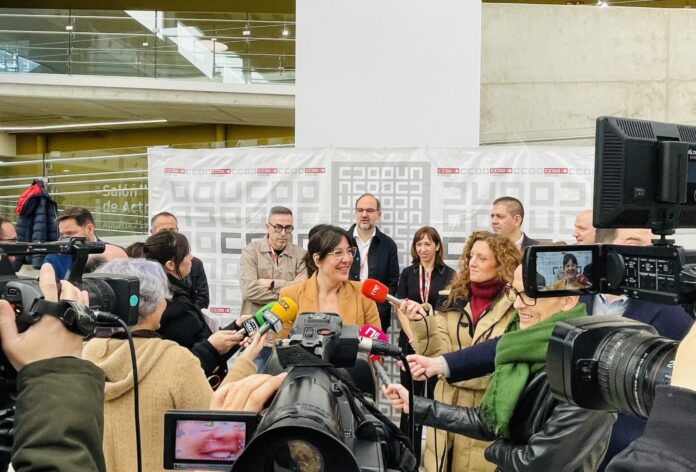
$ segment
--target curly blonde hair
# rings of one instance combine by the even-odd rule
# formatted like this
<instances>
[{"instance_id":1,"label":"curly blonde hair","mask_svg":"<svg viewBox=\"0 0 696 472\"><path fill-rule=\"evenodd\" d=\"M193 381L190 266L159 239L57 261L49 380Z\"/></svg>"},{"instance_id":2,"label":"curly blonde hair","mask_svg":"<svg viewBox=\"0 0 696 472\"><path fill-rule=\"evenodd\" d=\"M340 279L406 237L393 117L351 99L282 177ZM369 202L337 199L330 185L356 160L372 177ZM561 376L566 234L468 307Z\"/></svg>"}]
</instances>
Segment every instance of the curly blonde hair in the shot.
<instances>
[{"instance_id":1,"label":"curly blonde hair","mask_svg":"<svg viewBox=\"0 0 696 472\"><path fill-rule=\"evenodd\" d=\"M478 241L482 241L486 243L494 255L496 262L496 269L498 278L507 283L512 283L515 270L520 263L521 255L519 248L511 241L507 238L497 234L486 231L473 232L469 238L459 258L459 271L453 278L449 286L450 292L448 298L444 304L444 308L459 302L465 302L469 297L471 284L468 264L473 245Z\"/></svg>"}]
</instances>

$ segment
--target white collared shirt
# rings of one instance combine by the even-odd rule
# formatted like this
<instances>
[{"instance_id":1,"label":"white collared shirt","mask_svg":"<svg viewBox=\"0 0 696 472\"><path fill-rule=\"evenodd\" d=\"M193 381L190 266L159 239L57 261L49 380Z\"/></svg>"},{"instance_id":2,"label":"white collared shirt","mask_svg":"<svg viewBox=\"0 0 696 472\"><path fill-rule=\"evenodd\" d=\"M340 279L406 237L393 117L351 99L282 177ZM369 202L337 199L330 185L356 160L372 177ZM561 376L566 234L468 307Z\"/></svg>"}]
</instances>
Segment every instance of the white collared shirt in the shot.
<instances>
[{"instance_id":1,"label":"white collared shirt","mask_svg":"<svg viewBox=\"0 0 696 472\"><path fill-rule=\"evenodd\" d=\"M521 236L515 243L517 247L521 249L522 244L524 240L524 232L521 232Z\"/></svg>"},{"instance_id":2,"label":"white collared shirt","mask_svg":"<svg viewBox=\"0 0 696 472\"><path fill-rule=\"evenodd\" d=\"M628 304L628 297L625 295L621 295L618 299L611 301L607 300L603 294L597 294L594 298L593 310L592 315L595 316L609 315L616 316L623 316Z\"/></svg>"},{"instance_id":3,"label":"white collared shirt","mask_svg":"<svg viewBox=\"0 0 696 472\"><path fill-rule=\"evenodd\" d=\"M360 272L359 276L361 281L363 281L368 278L369 274L368 259L368 254L371 243L376 233L376 226L372 233L366 242L363 241L359 234L357 224L354 229L353 236L358 248L360 255Z\"/></svg>"}]
</instances>

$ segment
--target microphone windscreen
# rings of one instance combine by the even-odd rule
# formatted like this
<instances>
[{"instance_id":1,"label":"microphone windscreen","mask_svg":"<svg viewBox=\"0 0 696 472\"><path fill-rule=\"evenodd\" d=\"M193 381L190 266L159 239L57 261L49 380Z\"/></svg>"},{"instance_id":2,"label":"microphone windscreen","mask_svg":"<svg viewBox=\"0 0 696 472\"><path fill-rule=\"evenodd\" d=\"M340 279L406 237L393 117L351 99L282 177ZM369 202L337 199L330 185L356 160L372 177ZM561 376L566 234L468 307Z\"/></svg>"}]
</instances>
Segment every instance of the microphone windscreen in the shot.
<instances>
[{"instance_id":1,"label":"microphone windscreen","mask_svg":"<svg viewBox=\"0 0 696 472\"><path fill-rule=\"evenodd\" d=\"M578 283L584 286L586 286L590 285L590 283L588 278L585 274L581 274L577 276L576 279Z\"/></svg>"},{"instance_id":2,"label":"microphone windscreen","mask_svg":"<svg viewBox=\"0 0 696 472\"><path fill-rule=\"evenodd\" d=\"M387 342L389 341L388 336L380 329L375 326L370 324L366 324L361 327L359 331L359 336L366 338L370 338L376 340ZM381 358L381 356L372 354L369 356L370 362L375 362Z\"/></svg>"},{"instance_id":3,"label":"microphone windscreen","mask_svg":"<svg viewBox=\"0 0 696 472\"><path fill-rule=\"evenodd\" d=\"M389 290L387 286L377 280L368 278L362 283L361 290L362 294L366 297L378 303L382 303L386 300Z\"/></svg>"},{"instance_id":4,"label":"microphone windscreen","mask_svg":"<svg viewBox=\"0 0 696 472\"><path fill-rule=\"evenodd\" d=\"M256 321L259 326L263 325L265 322L263 315L267 310L271 310L272 306L278 302L274 301L271 301L273 302L270 302L258 309L254 316L254 317Z\"/></svg>"},{"instance_id":5,"label":"microphone windscreen","mask_svg":"<svg viewBox=\"0 0 696 472\"><path fill-rule=\"evenodd\" d=\"M295 301L288 297L284 296L274 303L270 310L274 314L284 322L294 321L296 319L298 312L298 306Z\"/></svg>"}]
</instances>

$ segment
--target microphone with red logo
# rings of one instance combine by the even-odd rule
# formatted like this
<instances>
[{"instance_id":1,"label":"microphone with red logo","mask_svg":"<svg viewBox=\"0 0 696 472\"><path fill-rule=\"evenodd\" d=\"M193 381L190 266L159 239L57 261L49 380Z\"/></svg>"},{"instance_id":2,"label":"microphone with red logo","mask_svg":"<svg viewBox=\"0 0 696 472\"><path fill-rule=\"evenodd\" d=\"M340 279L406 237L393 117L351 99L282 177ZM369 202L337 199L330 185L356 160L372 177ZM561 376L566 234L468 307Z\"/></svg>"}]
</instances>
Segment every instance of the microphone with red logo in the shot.
<instances>
[{"instance_id":1,"label":"microphone with red logo","mask_svg":"<svg viewBox=\"0 0 696 472\"><path fill-rule=\"evenodd\" d=\"M382 283L374 279L368 278L362 284L361 291L364 296L378 303L383 303L387 301L397 308L401 305L402 301L389 293L388 287Z\"/></svg>"},{"instance_id":2,"label":"microphone with red logo","mask_svg":"<svg viewBox=\"0 0 696 472\"><path fill-rule=\"evenodd\" d=\"M592 285L587 275L583 274L579 274L576 278L577 282L584 287L588 287Z\"/></svg>"},{"instance_id":3,"label":"microphone with red logo","mask_svg":"<svg viewBox=\"0 0 696 472\"><path fill-rule=\"evenodd\" d=\"M381 341L388 342L388 337L385 333L375 326L370 324L366 324L361 327L359 333L360 337L367 337ZM381 362L379 362L382 356L374 355L370 355L369 358L382 382L385 385L392 383L388 375Z\"/></svg>"}]
</instances>

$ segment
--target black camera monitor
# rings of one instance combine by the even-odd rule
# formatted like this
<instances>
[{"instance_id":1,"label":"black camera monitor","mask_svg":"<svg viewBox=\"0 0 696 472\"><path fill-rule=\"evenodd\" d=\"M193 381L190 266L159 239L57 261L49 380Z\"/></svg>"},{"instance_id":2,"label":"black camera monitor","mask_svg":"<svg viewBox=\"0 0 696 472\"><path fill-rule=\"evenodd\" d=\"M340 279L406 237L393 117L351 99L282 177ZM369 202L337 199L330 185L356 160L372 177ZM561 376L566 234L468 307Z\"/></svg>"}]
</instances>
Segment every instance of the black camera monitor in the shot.
<instances>
[{"instance_id":1,"label":"black camera monitor","mask_svg":"<svg viewBox=\"0 0 696 472\"><path fill-rule=\"evenodd\" d=\"M672 234L676 228L696 228L696 126L681 125L614 117L599 117L596 122L594 201L593 225L598 228L651 228L655 234Z\"/></svg>"},{"instance_id":2,"label":"black camera monitor","mask_svg":"<svg viewBox=\"0 0 696 472\"><path fill-rule=\"evenodd\" d=\"M222 470L229 471L234 463L244 450L256 429L259 421L259 415L255 413L241 412L191 411L180 411L172 410L165 413L164 448L164 468L179 470Z\"/></svg>"},{"instance_id":3,"label":"black camera monitor","mask_svg":"<svg viewBox=\"0 0 696 472\"><path fill-rule=\"evenodd\" d=\"M572 295L582 295L596 292L598 283L597 276L592 269L592 261L598 259L599 246L538 246L527 249L524 254L524 280L525 292L531 297L542 297Z\"/></svg>"}]
</instances>

